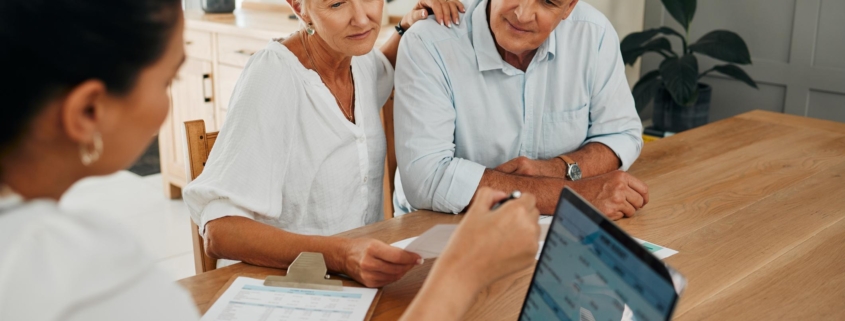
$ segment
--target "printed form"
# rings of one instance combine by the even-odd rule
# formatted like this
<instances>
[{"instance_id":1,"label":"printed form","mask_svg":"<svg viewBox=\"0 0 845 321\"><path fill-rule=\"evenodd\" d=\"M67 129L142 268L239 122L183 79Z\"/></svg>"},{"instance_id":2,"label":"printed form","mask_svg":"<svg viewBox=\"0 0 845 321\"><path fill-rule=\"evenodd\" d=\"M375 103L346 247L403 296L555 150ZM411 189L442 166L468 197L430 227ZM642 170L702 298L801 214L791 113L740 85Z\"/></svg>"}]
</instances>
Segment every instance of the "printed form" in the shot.
<instances>
[{"instance_id":1,"label":"printed form","mask_svg":"<svg viewBox=\"0 0 845 321\"><path fill-rule=\"evenodd\" d=\"M205 321L289 321L332 321L336 320L349 321L364 321L368 311L377 293L377 289L350 287L343 287L343 291L331 291L263 286L263 280L244 277L238 277L200 320Z\"/></svg>"}]
</instances>

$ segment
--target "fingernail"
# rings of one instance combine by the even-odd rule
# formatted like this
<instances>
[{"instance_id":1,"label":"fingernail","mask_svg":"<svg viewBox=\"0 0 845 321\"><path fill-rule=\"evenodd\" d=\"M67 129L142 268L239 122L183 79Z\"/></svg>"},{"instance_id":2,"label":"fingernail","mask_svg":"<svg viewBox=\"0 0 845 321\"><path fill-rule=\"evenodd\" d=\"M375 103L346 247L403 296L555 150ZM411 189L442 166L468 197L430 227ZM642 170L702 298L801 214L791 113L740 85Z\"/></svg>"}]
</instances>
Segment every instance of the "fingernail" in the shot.
<instances>
[{"instance_id":1,"label":"fingernail","mask_svg":"<svg viewBox=\"0 0 845 321\"><path fill-rule=\"evenodd\" d=\"M419 258L417 261L417 265L422 265L424 264L424 260L423 258Z\"/></svg>"},{"instance_id":2,"label":"fingernail","mask_svg":"<svg viewBox=\"0 0 845 321\"><path fill-rule=\"evenodd\" d=\"M458 20L456 20L455 23L457 25L459 25L460 21Z\"/></svg>"},{"instance_id":3,"label":"fingernail","mask_svg":"<svg viewBox=\"0 0 845 321\"><path fill-rule=\"evenodd\" d=\"M441 21L439 21L439 24L442 26L444 26L444 23Z\"/></svg>"}]
</instances>

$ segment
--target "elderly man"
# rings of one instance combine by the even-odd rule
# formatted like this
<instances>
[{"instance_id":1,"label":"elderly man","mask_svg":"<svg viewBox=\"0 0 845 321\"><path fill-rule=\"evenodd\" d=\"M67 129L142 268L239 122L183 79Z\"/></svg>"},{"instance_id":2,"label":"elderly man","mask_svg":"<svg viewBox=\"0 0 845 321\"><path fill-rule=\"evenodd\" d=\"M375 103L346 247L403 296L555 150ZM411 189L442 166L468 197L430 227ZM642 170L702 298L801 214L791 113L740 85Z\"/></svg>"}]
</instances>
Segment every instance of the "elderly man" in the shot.
<instances>
[{"instance_id":1,"label":"elderly man","mask_svg":"<svg viewBox=\"0 0 845 321\"><path fill-rule=\"evenodd\" d=\"M523 190L537 195L537 205L542 213L553 213L562 187L570 186L613 219L629 216L648 202L647 185L625 172L637 158L642 147L641 126L625 76L617 35L609 21L593 7L577 0L471 0L459 24L444 29L430 19L417 24L405 34L399 49L395 79L395 107L396 148L401 185L394 200L402 210L405 197L413 208L458 213L470 204L479 186L487 186L500 190Z\"/></svg>"}]
</instances>

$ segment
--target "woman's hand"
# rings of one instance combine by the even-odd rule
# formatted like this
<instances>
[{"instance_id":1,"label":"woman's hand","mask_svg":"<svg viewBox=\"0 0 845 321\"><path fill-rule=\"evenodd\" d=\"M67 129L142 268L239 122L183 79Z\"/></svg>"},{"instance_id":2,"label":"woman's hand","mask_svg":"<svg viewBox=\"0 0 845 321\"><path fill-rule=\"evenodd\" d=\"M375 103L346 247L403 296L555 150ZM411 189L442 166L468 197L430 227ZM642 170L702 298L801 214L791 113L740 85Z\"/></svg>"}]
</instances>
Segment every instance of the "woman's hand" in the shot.
<instances>
[{"instance_id":1,"label":"woman's hand","mask_svg":"<svg viewBox=\"0 0 845 321\"><path fill-rule=\"evenodd\" d=\"M453 273L463 274L462 278L469 283L463 286L483 287L505 276L513 274L534 264L540 235L540 228L538 222L540 212L536 207L536 198L531 194L523 193L521 197L507 202L495 210L491 210L494 204L508 197L506 193L483 187L478 192L475 199L438 262Z\"/></svg>"},{"instance_id":2,"label":"woman's hand","mask_svg":"<svg viewBox=\"0 0 845 321\"><path fill-rule=\"evenodd\" d=\"M357 281L370 288L381 287L401 279L411 268L422 263L421 257L417 254L405 251L373 239L347 239L346 244L346 258L343 272Z\"/></svg>"},{"instance_id":3,"label":"woman's hand","mask_svg":"<svg viewBox=\"0 0 845 321\"><path fill-rule=\"evenodd\" d=\"M431 9L438 23L450 27L452 23L459 24L460 20L460 13L465 13L465 8L463 4L460 0L419 0L416 6L409 12L405 15L400 23L403 28L407 30L416 22L428 18L428 9Z\"/></svg>"},{"instance_id":4,"label":"woman's hand","mask_svg":"<svg viewBox=\"0 0 845 321\"><path fill-rule=\"evenodd\" d=\"M482 187L477 193L473 202L440 258L436 262L422 288L403 315L401 321L420 320L432 320L445 321L460 320L472 304L478 292L496 280L529 267L536 262L534 258L538 249L538 239L540 235L540 228L538 223L539 213L535 205L536 199L532 194L523 194L520 198L509 201L494 211L490 210L494 204L506 198L508 194Z\"/></svg>"}]
</instances>

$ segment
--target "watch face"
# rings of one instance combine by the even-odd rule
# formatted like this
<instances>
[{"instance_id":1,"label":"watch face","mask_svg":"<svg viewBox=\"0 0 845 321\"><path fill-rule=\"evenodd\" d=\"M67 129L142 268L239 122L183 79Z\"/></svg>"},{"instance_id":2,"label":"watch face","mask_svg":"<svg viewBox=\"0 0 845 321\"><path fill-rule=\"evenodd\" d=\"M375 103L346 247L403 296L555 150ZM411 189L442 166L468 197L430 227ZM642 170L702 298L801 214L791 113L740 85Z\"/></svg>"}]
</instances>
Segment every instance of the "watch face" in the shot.
<instances>
[{"instance_id":1,"label":"watch face","mask_svg":"<svg viewBox=\"0 0 845 321\"><path fill-rule=\"evenodd\" d=\"M580 168L577 164L572 164L574 165L570 166L570 179L574 181L576 180L580 180L582 175Z\"/></svg>"}]
</instances>

